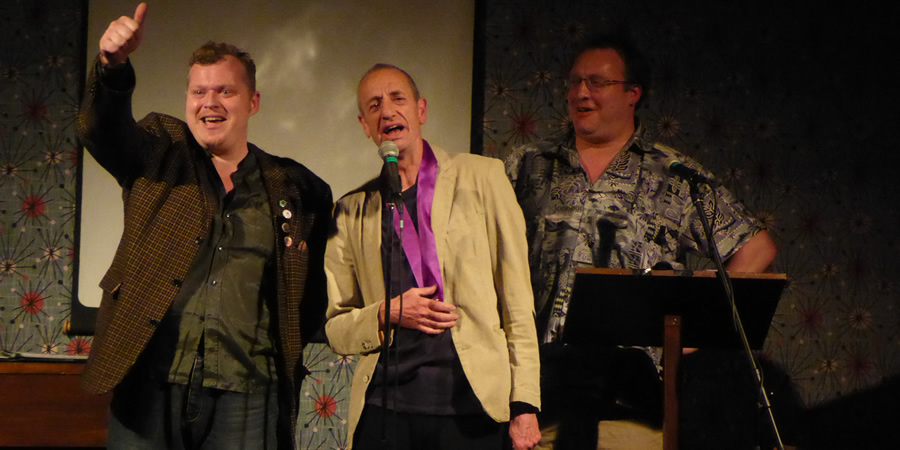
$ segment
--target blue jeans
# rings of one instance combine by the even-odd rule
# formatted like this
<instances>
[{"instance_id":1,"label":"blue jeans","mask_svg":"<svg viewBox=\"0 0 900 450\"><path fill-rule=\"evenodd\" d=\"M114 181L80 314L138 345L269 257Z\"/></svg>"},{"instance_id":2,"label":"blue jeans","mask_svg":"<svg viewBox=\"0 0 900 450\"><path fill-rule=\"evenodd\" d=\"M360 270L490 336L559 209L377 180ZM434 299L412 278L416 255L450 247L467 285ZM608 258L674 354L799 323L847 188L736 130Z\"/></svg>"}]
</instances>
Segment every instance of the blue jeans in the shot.
<instances>
[{"instance_id":1,"label":"blue jeans","mask_svg":"<svg viewBox=\"0 0 900 450\"><path fill-rule=\"evenodd\" d=\"M170 384L132 373L115 389L110 409L107 449L174 449L179 450L202 449L276 449L278 445L276 433L278 419L277 386L273 383L267 392L252 394L219 390L200 386L202 381L196 381L189 385Z\"/></svg>"}]
</instances>

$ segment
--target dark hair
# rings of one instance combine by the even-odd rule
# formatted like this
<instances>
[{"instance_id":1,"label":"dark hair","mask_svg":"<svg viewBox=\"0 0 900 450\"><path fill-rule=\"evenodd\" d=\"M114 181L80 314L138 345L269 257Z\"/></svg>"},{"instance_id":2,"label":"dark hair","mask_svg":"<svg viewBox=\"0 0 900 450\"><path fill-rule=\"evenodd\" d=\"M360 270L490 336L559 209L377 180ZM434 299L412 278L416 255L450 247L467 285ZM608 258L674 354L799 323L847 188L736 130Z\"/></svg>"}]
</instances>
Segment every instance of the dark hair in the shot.
<instances>
[{"instance_id":1,"label":"dark hair","mask_svg":"<svg viewBox=\"0 0 900 450\"><path fill-rule=\"evenodd\" d=\"M651 80L651 72L649 64L642 53L627 36L620 34L598 34L586 39L579 48L572 59L569 66L570 70L581 55L589 51L607 49L614 50L624 62L625 80L642 88L643 94L638 102L639 106L649 89Z\"/></svg>"},{"instance_id":2,"label":"dark hair","mask_svg":"<svg viewBox=\"0 0 900 450\"><path fill-rule=\"evenodd\" d=\"M363 76L360 79L358 86L360 86L365 78L376 71L387 69L392 69L401 72L407 79L412 90L415 102L419 100L420 96L418 88L412 77L404 70L394 65L383 63L377 63L367 70Z\"/></svg>"},{"instance_id":3,"label":"dark hair","mask_svg":"<svg viewBox=\"0 0 900 450\"><path fill-rule=\"evenodd\" d=\"M189 63L189 67L196 64L203 65L211 65L223 60L228 56L233 56L239 60L245 69L246 80L250 88L251 93L256 92L256 66L249 53L231 44L208 41L192 53Z\"/></svg>"}]
</instances>

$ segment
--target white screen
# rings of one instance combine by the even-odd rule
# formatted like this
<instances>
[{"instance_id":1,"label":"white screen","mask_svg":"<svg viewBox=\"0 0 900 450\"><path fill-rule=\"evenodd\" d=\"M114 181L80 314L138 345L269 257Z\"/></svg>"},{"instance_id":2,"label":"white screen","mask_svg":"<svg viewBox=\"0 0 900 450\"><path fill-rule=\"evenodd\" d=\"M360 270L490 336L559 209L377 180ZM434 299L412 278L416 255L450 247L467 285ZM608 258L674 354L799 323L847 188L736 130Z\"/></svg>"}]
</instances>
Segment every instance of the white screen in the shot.
<instances>
[{"instance_id":1,"label":"white screen","mask_svg":"<svg viewBox=\"0 0 900 450\"><path fill-rule=\"evenodd\" d=\"M250 119L249 140L270 153L290 157L307 166L331 185L335 199L377 174L381 165L375 145L366 138L357 120L356 89L360 77L372 65L379 62L394 64L410 72L428 103L428 120L422 131L427 141L453 152L470 151L472 60L474 28L474 0L448 2L433 0L413 2L393 1L268 1L222 0L215 2L149 2L142 45L131 57L138 78L133 100L133 114L137 120L153 110L183 118L188 59L192 51L208 40L229 42L251 53L257 65L257 88L261 93L260 111ZM111 261L122 232L121 188L86 152L84 163L78 294L79 300L87 306L99 306L101 294L98 284ZM88 68L98 50L98 42L109 23L122 15L133 16L136 4L119 0L92 0L89 5Z\"/></svg>"}]
</instances>

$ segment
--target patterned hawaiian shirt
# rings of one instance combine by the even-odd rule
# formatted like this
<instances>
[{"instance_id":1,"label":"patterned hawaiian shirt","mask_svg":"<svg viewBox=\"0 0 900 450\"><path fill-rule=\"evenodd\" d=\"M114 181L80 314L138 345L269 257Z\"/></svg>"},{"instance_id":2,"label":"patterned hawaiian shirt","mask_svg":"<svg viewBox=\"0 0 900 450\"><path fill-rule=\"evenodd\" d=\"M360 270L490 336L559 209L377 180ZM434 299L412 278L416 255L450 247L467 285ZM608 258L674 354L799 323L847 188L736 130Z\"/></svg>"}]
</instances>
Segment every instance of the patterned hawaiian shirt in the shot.
<instances>
[{"instance_id":1,"label":"patterned hawaiian shirt","mask_svg":"<svg viewBox=\"0 0 900 450\"><path fill-rule=\"evenodd\" d=\"M554 142L539 142L516 149L506 160L506 169L526 218L532 282L538 316L538 329L542 342L554 342L561 336L574 281L575 269L579 267L597 267L643 269L654 268L683 269L687 253L708 254L708 245L686 181L666 171L667 159L673 157L712 180L714 176L690 158L669 147L648 141L639 125L637 132L592 185L580 163L573 136ZM716 204L707 194L704 208L709 215L715 206L716 216L713 224L716 243L724 261L731 256L763 227L726 188L719 186L716 190Z\"/></svg>"}]
</instances>

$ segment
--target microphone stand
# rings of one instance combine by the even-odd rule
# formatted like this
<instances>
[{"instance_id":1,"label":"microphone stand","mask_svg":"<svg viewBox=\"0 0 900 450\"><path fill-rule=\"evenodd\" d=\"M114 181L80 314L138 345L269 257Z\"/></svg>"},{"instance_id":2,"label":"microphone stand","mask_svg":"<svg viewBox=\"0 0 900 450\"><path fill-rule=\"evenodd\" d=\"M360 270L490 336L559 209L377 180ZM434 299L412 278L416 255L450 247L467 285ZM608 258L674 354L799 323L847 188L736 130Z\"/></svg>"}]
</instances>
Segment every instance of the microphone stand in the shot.
<instances>
[{"instance_id":1,"label":"microphone stand","mask_svg":"<svg viewBox=\"0 0 900 450\"><path fill-rule=\"evenodd\" d=\"M390 188L385 191L389 194L386 203L389 209L385 211L388 215L388 225L390 240L388 247L388 264L384 269L386 273L386 279L383 321L384 325L381 356L384 373L382 388L382 421L381 425L382 433L382 449L389 449L387 414L388 409L390 352L391 334L391 297L393 281L394 257L394 210L397 209L400 220L400 234L398 238L402 252L403 210L404 205L400 193L387 192ZM402 315L402 283L401 281L400 306ZM397 434L395 425L395 440ZM398 267L402 270L403 264Z\"/></svg>"},{"instance_id":2,"label":"microphone stand","mask_svg":"<svg viewBox=\"0 0 900 450\"><path fill-rule=\"evenodd\" d=\"M772 410L771 404L762 380L761 371L749 345L735 302L733 287L729 276L722 261L721 255L716 245L712 227L706 215L697 180L693 177L685 177L690 187L690 194L694 205L697 211L708 241L709 251L716 267L717 277L721 282L726 295L726 300L730 303L735 330L741 342L744 352L748 359L759 390L759 407L766 409L768 422L771 428L777 449L784 450L784 446L781 439ZM714 196L716 191L712 191Z\"/></svg>"}]
</instances>

